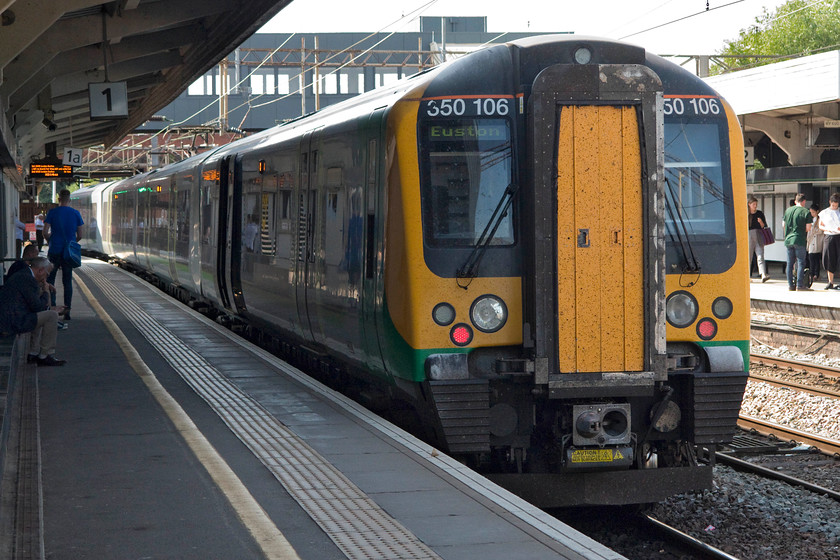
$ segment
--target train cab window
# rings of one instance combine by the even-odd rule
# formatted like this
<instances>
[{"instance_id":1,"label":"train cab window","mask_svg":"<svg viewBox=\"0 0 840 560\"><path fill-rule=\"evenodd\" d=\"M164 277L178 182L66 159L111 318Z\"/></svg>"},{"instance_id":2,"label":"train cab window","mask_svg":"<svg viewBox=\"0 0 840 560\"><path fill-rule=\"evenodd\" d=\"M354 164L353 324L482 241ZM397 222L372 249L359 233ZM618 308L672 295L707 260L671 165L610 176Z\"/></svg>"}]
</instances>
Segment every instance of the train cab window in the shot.
<instances>
[{"instance_id":1,"label":"train cab window","mask_svg":"<svg viewBox=\"0 0 840 560\"><path fill-rule=\"evenodd\" d=\"M422 190L423 229L426 243L431 246L475 246L511 182L512 158L510 128L507 120L467 118L429 121L421 126ZM509 246L515 243L512 212L508 212L500 221L490 244L496 246Z\"/></svg>"},{"instance_id":2,"label":"train cab window","mask_svg":"<svg viewBox=\"0 0 840 560\"><path fill-rule=\"evenodd\" d=\"M666 255L669 271L683 270L686 264L697 265L705 272L719 272L725 270L734 263L735 232L728 150L726 142L727 128L723 119L689 117L665 119L665 143Z\"/></svg>"}]
</instances>

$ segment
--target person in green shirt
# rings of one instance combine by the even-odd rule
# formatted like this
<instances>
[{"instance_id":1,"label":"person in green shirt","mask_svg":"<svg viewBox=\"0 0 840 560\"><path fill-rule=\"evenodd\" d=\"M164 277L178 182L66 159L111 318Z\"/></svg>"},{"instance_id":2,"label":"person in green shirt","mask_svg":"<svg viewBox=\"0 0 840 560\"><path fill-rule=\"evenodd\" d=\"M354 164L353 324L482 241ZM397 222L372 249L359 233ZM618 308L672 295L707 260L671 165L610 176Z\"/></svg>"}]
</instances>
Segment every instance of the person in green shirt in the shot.
<instances>
[{"instance_id":1,"label":"person in green shirt","mask_svg":"<svg viewBox=\"0 0 840 560\"><path fill-rule=\"evenodd\" d=\"M810 290L804 277L804 272L806 268L807 246L807 233L811 220L810 213L806 205L806 196L800 193L795 196L795 204L786 210L783 217L785 236L784 243L787 250L787 263L786 272L790 291L802 290ZM796 262L796 278L793 277L794 262Z\"/></svg>"}]
</instances>

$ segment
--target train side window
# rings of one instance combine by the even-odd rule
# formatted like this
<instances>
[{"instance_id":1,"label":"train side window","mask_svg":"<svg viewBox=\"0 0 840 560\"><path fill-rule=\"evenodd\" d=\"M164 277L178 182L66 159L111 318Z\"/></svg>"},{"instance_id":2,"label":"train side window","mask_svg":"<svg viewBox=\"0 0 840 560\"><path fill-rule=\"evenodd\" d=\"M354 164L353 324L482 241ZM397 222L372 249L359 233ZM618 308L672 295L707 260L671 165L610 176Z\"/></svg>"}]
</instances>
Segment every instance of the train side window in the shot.
<instances>
[{"instance_id":1,"label":"train side window","mask_svg":"<svg viewBox=\"0 0 840 560\"><path fill-rule=\"evenodd\" d=\"M243 161L242 179L243 183L243 195L241 212L242 248L245 253L276 256L276 216L277 196L279 188L279 179L275 166L277 162L272 158L268 158L263 154L258 154Z\"/></svg>"},{"instance_id":2,"label":"train side window","mask_svg":"<svg viewBox=\"0 0 840 560\"><path fill-rule=\"evenodd\" d=\"M259 230L259 252L265 255L272 256L276 255L275 228L274 216L276 201L276 193L263 192L260 201Z\"/></svg>"}]
</instances>

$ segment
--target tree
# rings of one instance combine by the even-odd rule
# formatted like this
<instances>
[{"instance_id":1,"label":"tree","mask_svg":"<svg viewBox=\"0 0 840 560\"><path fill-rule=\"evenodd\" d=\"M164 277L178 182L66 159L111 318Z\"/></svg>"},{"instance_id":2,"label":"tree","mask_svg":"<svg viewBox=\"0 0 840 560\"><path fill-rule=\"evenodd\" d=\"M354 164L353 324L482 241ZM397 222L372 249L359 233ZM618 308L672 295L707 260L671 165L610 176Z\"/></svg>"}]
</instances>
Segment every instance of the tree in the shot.
<instances>
[{"instance_id":1,"label":"tree","mask_svg":"<svg viewBox=\"0 0 840 560\"><path fill-rule=\"evenodd\" d=\"M723 50L717 53L728 57L724 61L728 70L738 69L772 63L783 57L807 55L840 47L840 0L815 1L811 0L789 0L774 12L763 9L761 16L757 17L754 25L741 31L737 40L727 41ZM717 67L718 72L725 70Z\"/></svg>"}]
</instances>

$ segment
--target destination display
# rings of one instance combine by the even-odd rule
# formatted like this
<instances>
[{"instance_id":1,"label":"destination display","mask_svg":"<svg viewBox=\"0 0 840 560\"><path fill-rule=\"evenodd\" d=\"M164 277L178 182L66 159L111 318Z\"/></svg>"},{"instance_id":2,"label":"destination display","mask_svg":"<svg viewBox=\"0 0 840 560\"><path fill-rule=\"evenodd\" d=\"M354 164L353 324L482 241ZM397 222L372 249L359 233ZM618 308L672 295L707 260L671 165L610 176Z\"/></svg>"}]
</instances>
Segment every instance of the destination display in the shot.
<instances>
[{"instance_id":1,"label":"destination display","mask_svg":"<svg viewBox=\"0 0 840 560\"><path fill-rule=\"evenodd\" d=\"M73 167L69 165L65 165L57 163L34 162L30 164L29 174L31 178L69 178L73 176Z\"/></svg>"}]
</instances>

